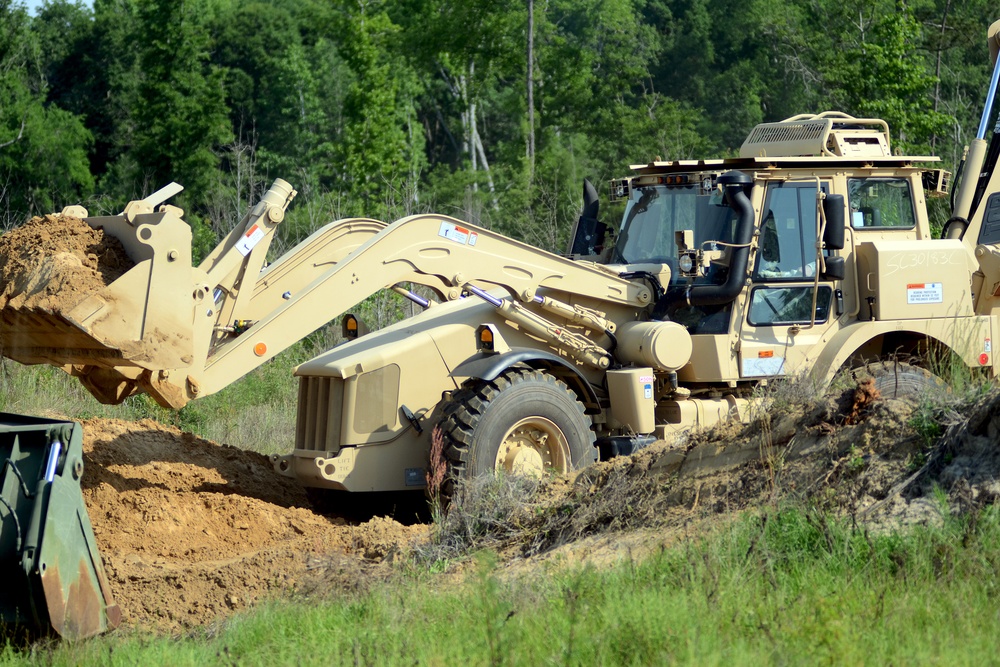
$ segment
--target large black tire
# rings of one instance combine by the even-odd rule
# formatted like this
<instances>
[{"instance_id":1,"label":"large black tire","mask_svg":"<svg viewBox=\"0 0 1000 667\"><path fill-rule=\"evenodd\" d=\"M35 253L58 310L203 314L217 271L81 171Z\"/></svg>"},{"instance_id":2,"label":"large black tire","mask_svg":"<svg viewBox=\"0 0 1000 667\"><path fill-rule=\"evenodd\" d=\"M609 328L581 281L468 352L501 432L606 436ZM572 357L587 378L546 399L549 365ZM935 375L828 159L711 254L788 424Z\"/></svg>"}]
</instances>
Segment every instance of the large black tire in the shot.
<instances>
[{"instance_id":1,"label":"large black tire","mask_svg":"<svg viewBox=\"0 0 1000 667\"><path fill-rule=\"evenodd\" d=\"M873 364L857 369L853 373L858 380L870 378L875 380L875 387L883 398L905 398L914 399L931 392L936 393L948 391L948 386L940 377L923 368L902 362L895 362L890 360Z\"/></svg>"},{"instance_id":2,"label":"large black tire","mask_svg":"<svg viewBox=\"0 0 1000 667\"><path fill-rule=\"evenodd\" d=\"M547 470L566 472L584 467L596 461L598 452L594 445L595 436L591 429L591 421L577 397L563 382L545 372L523 368L508 369L493 381L471 380L455 393L444 409L440 427L445 440L445 453L452 478L472 478L488 473L539 474Z\"/></svg>"}]
</instances>

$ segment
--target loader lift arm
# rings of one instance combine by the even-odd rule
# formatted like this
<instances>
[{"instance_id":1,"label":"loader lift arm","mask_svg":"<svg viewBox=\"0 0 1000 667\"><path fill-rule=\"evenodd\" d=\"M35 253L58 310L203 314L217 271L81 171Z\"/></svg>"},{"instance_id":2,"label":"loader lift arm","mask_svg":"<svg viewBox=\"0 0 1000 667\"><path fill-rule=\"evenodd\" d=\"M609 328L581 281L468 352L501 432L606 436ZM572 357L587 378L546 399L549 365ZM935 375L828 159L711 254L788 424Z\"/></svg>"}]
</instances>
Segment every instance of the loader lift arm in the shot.
<instances>
[{"instance_id":1,"label":"loader lift arm","mask_svg":"<svg viewBox=\"0 0 1000 667\"><path fill-rule=\"evenodd\" d=\"M460 298L465 287L475 284L504 288L514 301L532 301L538 291L543 288L635 307L648 305L651 295L645 286L623 280L593 265L580 264L487 230L476 228L444 215L420 215L404 218L379 231L343 259L324 267L302 261L301 254L308 249L294 250L262 273L253 298L240 312L256 322L241 335L222 341L210 351L198 380L202 396L216 392L377 291L405 281L433 289L444 301ZM329 225L321 233L340 239L354 239L365 232L357 231L358 221L349 220ZM289 298L273 307L276 293L291 292ZM367 222L366 232L373 232L377 226Z\"/></svg>"},{"instance_id":2,"label":"loader lift arm","mask_svg":"<svg viewBox=\"0 0 1000 667\"><path fill-rule=\"evenodd\" d=\"M321 228L269 266L264 265L268 246L296 191L279 178L237 226L197 268L190 266L190 228L181 220L182 210L166 204L153 211L148 201L133 202L121 216L84 219L120 239L137 265L109 286L66 313L32 312L8 321L0 334L3 355L22 362L55 364L74 375L102 402L116 403L135 393L146 392L165 407L180 408L190 400L217 392L378 291L405 282L428 286L443 300L457 300L474 287L504 290L511 299L502 299L505 313L530 330L559 332L555 345L570 355L597 365L604 350L567 332L519 304L541 301L539 290L593 303L645 308L653 297L644 283L627 281L597 264L573 261L447 216L415 214L388 225L372 219L345 219ZM545 309L569 319L556 305Z\"/></svg>"}]
</instances>

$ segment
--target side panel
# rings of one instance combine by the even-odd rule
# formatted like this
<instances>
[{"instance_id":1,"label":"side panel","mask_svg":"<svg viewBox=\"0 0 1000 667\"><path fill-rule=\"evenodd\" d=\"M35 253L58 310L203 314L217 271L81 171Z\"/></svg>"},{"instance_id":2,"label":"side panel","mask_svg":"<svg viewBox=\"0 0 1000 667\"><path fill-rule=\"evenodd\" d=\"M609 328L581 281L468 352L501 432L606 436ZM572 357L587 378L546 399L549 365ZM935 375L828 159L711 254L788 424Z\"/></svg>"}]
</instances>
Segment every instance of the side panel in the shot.
<instances>
[{"instance_id":1,"label":"side panel","mask_svg":"<svg viewBox=\"0 0 1000 667\"><path fill-rule=\"evenodd\" d=\"M973 314L970 280L976 268L968 251L960 240L883 241L861 242L857 248L860 287L863 305L861 315L880 320L905 320L941 317L967 317Z\"/></svg>"}]
</instances>

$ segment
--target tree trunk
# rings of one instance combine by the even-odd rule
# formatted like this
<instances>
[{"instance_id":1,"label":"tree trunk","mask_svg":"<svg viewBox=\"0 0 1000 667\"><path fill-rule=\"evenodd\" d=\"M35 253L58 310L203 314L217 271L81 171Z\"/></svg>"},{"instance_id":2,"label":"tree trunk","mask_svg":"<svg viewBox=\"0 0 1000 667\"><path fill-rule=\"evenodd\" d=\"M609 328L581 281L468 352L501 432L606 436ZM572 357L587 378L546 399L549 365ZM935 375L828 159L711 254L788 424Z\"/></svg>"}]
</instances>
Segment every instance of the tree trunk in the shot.
<instances>
[{"instance_id":1,"label":"tree trunk","mask_svg":"<svg viewBox=\"0 0 1000 667\"><path fill-rule=\"evenodd\" d=\"M477 151L487 177L488 187L491 194L491 202L494 210L498 210L499 208L495 192L495 186L487 159L483 144L480 136L477 129L472 140Z\"/></svg>"},{"instance_id":2,"label":"tree trunk","mask_svg":"<svg viewBox=\"0 0 1000 667\"><path fill-rule=\"evenodd\" d=\"M535 126L533 93L534 81L534 0L528 0L527 35L527 61L526 74L528 123L527 154L529 169L529 190L533 183L535 160Z\"/></svg>"},{"instance_id":3,"label":"tree trunk","mask_svg":"<svg viewBox=\"0 0 1000 667\"><path fill-rule=\"evenodd\" d=\"M476 140L478 136L476 112L476 105L474 100L465 88L467 106L466 111L468 119L469 137L469 153L473 175L478 170ZM470 61L468 71L469 71L468 78L470 82L474 80L474 61ZM474 179L473 184L473 191L478 191L478 184Z\"/></svg>"},{"instance_id":4,"label":"tree trunk","mask_svg":"<svg viewBox=\"0 0 1000 667\"><path fill-rule=\"evenodd\" d=\"M941 84L940 80L941 74L943 43L946 29L948 14L952 3L951 0L947 0L942 19L939 41L936 50L936 59L934 101L933 109L936 113L939 109ZM935 153L936 144L938 136L935 132L931 138L931 145L932 153Z\"/></svg>"}]
</instances>

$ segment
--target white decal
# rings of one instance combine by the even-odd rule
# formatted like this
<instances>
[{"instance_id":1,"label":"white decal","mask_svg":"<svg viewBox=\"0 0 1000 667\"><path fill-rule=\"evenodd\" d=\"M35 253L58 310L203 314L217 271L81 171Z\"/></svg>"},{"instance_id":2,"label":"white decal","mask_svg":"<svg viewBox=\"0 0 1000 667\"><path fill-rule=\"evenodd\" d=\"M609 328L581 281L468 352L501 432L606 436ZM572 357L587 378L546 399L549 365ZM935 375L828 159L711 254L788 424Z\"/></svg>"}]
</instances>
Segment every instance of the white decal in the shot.
<instances>
[{"instance_id":1,"label":"white decal","mask_svg":"<svg viewBox=\"0 0 1000 667\"><path fill-rule=\"evenodd\" d=\"M237 250L244 256L248 255L251 251L265 236L265 232L263 228L255 224L243 235L236 245Z\"/></svg>"},{"instance_id":2,"label":"white decal","mask_svg":"<svg viewBox=\"0 0 1000 667\"><path fill-rule=\"evenodd\" d=\"M917 284L907 284L907 304L924 304L943 303L943 283L917 283Z\"/></svg>"},{"instance_id":3,"label":"white decal","mask_svg":"<svg viewBox=\"0 0 1000 667\"><path fill-rule=\"evenodd\" d=\"M984 341L984 351L988 353L992 351L991 339L987 337Z\"/></svg>"},{"instance_id":4,"label":"white decal","mask_svg":"<svg viewBox=\"0 0 1000 667\"><path fill-rule=\"evenodd\" d=\"M648 400L653 398L653 389L651 384L644 384L644 398Z\"/></svg>"},{"instance_id":5,"label":"white decal","mask_svg":"<svg viewBox=\"0 0 1000 667\"><path fill-rule=\"evenodd\" d=\"M746 358L742 359L742 377L751 377L774 376L783 374L783 367L785 360L783 357L775 356L770 357Z\"/></svg>"},{"instance_id":6,"label":"white decal","mask_svg":"<svg viewBox=\"0 0 1000 667\"><path fill-rule=\"evenodd\" d=\"M469 241L469 237L470 231L467 229L448 222L442 222L439 232L439 236L464 245Z\"/></svg>"},{"instance_id":7,"label":"white decal","mask_svg":"<svg viewBox=\"0 0 1000 667\"><path fill-rule=\"evenodd\" d=\"M470 235L468 245L471 246L475 246L478 240L478 233L472 232Z\"/></svg>"}]
</instances>

